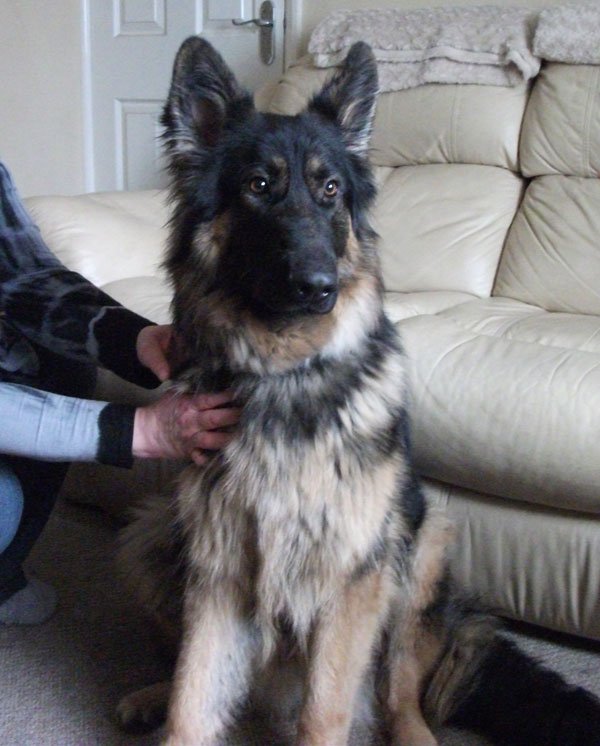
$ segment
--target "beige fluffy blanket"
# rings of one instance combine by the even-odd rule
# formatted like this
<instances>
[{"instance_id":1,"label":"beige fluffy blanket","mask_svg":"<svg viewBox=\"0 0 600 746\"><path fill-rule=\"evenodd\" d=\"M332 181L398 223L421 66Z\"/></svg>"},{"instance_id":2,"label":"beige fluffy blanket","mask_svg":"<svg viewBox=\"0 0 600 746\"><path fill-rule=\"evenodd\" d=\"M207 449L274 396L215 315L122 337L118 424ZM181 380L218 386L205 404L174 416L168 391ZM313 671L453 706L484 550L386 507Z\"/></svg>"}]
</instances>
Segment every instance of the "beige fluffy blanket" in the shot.
<instances>
[{"instance_id":1,"label":"beige fluffy blanket","mask_svg":"<svg viewBox=\"0 0 600 746\"><path fill-rule=\"evenodd\" d=\"M478 6L474 7L442 7L427 9L369 9L353 11L336 10L316 27L309 42L309 50L317 67L338 66L354 41L363 40L371 45L378 63L381 91L393 91L428 83L469 83L513 86L535 76L539 72L540 60L532 53L532 41L538 13L530 10L511 7Z\"/></svg>"},{"instance_id":2,"label":"beige fluffy blanket","mask_svg":"<svg viewBox=\"0 0 600 746\"><path fill-rule=\"evenodd\" d=\"M600 0L582 0L581 2L546 8L540 14L533 44L534 53L547 60L584 64L600 64Z\"/></svg>"}]
</instances>

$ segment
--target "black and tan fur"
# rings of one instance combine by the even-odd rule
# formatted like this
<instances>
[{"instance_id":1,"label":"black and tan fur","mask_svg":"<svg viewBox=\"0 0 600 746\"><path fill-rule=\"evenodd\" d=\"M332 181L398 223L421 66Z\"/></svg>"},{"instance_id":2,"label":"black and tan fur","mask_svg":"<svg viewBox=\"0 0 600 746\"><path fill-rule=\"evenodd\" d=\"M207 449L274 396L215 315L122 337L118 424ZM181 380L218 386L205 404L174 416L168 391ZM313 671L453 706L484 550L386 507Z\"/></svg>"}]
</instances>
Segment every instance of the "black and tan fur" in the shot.
<instances>
[{"instance_id":1,"label":"black and tan fur","mask_svg":"<svg viewBox=\"0 0 600 746\"><path fill-rule=\"evenodd\" d=\"M431 728L450 719L485 730L509 746L590 746L600 742L577 725L578 719L600 723L599 706L588 693L570 690L555 676L522 657L496 630L495 619L468 609L452 588L446 560L453 533L445 516L426 503L411 470L406 415L405 362L396 332L384 313L375 238L366 219L374 188L366 156L377 91L376 67L368 46L356 43L343 66L298 117L259 114L218 55L203 39L185 41L177 57L164 120L173 181L174 213L167 265L174 288L173 317L187 356L176 385L190 391L232 388L243 410L233 441L204 468L188 466L173 497L152 500L125 532L123 556L144 604L179 649L174 679L126 697L118 709L124 726L154 721L168 710L165 746L218 746L240 707L262 686L281 699L282 667L294 665L303 682L296 746L345 746L361 688L370 688L394 746L435 746ZM552 729L545 714L524 726L523 717L543 695L551 698ZM508 681L496 658L522 667L518 682Z\"/></svg>"}]
</instances>

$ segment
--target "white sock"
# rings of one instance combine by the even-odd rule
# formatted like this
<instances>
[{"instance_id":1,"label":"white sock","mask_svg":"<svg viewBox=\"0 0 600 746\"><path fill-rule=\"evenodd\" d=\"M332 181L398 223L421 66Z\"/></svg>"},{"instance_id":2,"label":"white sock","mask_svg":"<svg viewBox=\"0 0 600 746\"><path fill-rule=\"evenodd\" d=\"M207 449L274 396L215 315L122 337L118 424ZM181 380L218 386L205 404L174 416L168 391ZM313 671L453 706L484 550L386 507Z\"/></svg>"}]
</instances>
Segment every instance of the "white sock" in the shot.
<instances>
[{"instance_id":1,"label":"white sock","mask_svg":"<svg viewBox=\"0 0 600 746\"><path fill-rule=\"evenodd\" d=\"M7 624L36 625L46 621L53 613L56 607L57 600L55 591L51 586L33 577L25 587L15 593L0 605L0 623Z\"/></svg>"}]
</instances>

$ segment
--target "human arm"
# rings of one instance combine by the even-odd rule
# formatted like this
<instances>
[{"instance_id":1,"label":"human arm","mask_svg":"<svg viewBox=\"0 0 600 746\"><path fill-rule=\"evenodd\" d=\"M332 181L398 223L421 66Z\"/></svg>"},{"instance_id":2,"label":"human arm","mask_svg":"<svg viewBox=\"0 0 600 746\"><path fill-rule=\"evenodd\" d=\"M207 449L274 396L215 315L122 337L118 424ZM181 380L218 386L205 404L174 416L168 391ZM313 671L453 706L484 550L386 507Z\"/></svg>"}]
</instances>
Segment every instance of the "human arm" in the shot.
<instances>
[{"instance_id":1,"label":"human arm","mask_svg":"<svg viewBox=\"0 0 600 746\"><path fill-rule=\"evenodd\" d=\"M232 426L240 415L237 409L225 406L231 398L226 394L192 396L167 393L151 404L137 409L132 406L73 398L49 393L18 384L0 383L0 410L4 424L0 431L0 453L24 456L34 459L52 461L94 461L120 466L131 466L133 457L148 458L192 458L200 464L204 459L204 451L223 447L230 440L231 435L218 429Z\"/></svg>"},{"instance_id":2,"label":"human arm","mask_svg":"<svg viewBox=\"0 0 600 746\"><path fill-rule=\"evenodd\" d=\"M131 382L147 387L156 387L160 381L138 358L136 349L139 334L150 325L149 321L121 305L77 273L58 265L28 272L3 283L1 290L2 310L8 323L29 340L71 359L97 363Z\"/></svg>"},{"instance_id":3,"label":"human arm","mask_svg":"<svg viewBox=\"0 0 600 746\"><path fill-rule=\"evenodd\" d=\"M136 342L140 333L150 322L117 302L81 275L66 268L50 250L19 197L6 168L0 162L0 319L6 326L31 341L66 357L87 362L94 362L113 371L127 380L149 387L157 386L159 380L137 359Z\"/></svg>"}]
</instances>

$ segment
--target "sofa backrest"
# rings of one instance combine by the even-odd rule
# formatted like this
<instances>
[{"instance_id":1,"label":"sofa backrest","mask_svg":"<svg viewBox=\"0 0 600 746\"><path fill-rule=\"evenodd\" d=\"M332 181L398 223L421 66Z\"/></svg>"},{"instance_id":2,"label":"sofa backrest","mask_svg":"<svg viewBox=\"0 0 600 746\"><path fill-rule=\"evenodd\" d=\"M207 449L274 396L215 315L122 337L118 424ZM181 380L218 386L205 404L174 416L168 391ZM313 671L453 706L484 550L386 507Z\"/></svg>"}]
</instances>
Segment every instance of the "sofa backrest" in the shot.
<instances>
[{"instance_id":1,"label":"sofa backrest","mask_svg":"<svg viewBox=\"0 0 600 746\"><path fill-rule=\"evenodd\" d=\"M600 314L600 177L600 66L547 63L537 78L529 100L523 125L520 152L521 170L531 181L507 239L493 294L511 297L553 311Z\"/></svg>"},{"instance_id":2,"label":"sofa backrest","mask_svg":"<svg viewBox=\"0 0 600 746\"><path fill-rule=\"evenodd\" d=\"M373 224L380 236L380 249L384 282L387 290L398 292L437 290L459 291L481 296L490 296L506 236L523 194L524 182L519 173L518 151L520 131L529 93L525 85L512 88L476 85L427 85L401 91L381 94L378 102L371 147L371 160L376 166L379 194L373 213ZM317 91L332 71L314 68L306 59L289 69L274 93L269 109L275 113L294 114L302 109L311 95Z\"/></svg>"},{"instance_id":3,"label":"sofa backrest","mask_svg":"<svg viewBox=\"0 0 600 746\"><path fill-rule=\"evenodd\" d=\"M166 193L158 191L134 192L121 191L72 196L43 196L26 198L25 203L33 219L42 231L44 239L58 258L69 268L82 274L99 287L126 278L161 274L161 265L167 238L167 224L169 216Z\"/></svg>"},{"instance_id":4,"label":"sofa backrest","mask_svg":"<svg viewBox=\"0 0 600 746\"><path fill-rule=\"evenodd\" d=\"M46 243L60 260L69 268L82 274L118 301L140 314L158 323L166 323L170 317L169 308L172 292L161 264L167 239L169 211L166 192L151 190L132 192L110 192L71 196L49 196L31 197L25 200L26 206L39 228Z\"/></svg>"}]
</instances>

